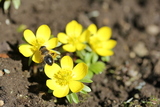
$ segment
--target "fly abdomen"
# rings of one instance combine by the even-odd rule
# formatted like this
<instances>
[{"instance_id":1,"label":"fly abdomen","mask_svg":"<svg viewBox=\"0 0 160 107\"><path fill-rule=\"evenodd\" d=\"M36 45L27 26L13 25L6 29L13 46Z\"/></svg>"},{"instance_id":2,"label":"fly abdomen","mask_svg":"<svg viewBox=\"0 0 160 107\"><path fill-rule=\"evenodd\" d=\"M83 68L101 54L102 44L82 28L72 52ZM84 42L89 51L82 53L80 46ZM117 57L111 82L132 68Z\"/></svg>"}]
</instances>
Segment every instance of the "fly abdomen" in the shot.
<instances>
[{"instance_id":1,"label":"fly abdomen","mask_svg":"<svg viewBox=\"0 0 160 107\"><path fill-rule=\"evenodd\" d=\"M45 63L46 63L51 66L53 63L53 59L51 55L48 55L44 57L44 59Z\"/></svg>"}]
</instances>

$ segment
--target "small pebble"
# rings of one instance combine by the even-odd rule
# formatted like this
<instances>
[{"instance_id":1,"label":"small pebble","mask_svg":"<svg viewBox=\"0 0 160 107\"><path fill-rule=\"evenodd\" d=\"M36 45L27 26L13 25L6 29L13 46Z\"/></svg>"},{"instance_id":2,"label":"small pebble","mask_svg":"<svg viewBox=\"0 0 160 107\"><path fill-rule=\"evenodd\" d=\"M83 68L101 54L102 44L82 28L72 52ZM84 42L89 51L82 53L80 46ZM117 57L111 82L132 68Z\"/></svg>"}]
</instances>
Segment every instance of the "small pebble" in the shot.
<instances>
[{"instance_id":1,"label":"small pebble","mask_svg":"<svg viewBox=\"0 0 160 107\"><path fill-rule=\"evenodd\" d=\"M133 69L129 70L127 74L132 77L136 77L138 75L138 71Z\"/></svg>"},{"instance_id":2,"label":"small pebble","mask_svg":"<svg viewBox=\"0 0 160 107\"><path fill-rule=\"evenodd\" d=\"M5 22L7 25L10 25L10 20L8 19L6 19Z\"/></svg>"},{"instance_id":3,"label":"small pebble","mask_svg":"<svg viewBox=\"0 0 160 107\"><path fill-rule=\"evenodd\" d=\"M133 83L130 81L126 81L125 84L127 86L129 86Z\"/></svg>"},{"instance_id":4,"label":"small pebble","mask_svg":"<svg viewBox=\"0 0 160 107\"><path fill-rule=\"evenodd\" d=\"M93 12L88 13L88 17L90 18L94 17L98 17L100 13L99 12L98 10L94 10L96 11L91 11Z\"/></svg>"},{"instance_id":5,"label":"small pebble","mask_svg":"<svg viewBox=\"0 0 160 107\"><path fill-rule=\"evenodd\" d=\"M4 101L2 100L0 100L0 107L4 105Z\"/></svg>"},{"instance_id":6,"label":"small pebble","mask_svg":"<svg viewBox=\"0 0 160 107\"><path fill-rule=\"evenodd\" d=\"M158 26L156 25L149 25L146 30L148 34L149 33L151 35L156 36L160 31Z\"/></svg>"},{"instance_id":7,"label":"small pebble","mask_svg":"<svg viewBox=\"0 0 160 107\"><path fill-rule=\"evenodd\" d=\"M140 82L138 86L134 88L140 90L143 88L144 85L145 87L146 83L144 82Z\"/></svg>"},{"instance_id":8,"label":"small pebble","mask_svg":"<svg viewBox=\"0 0 160 107\"><path fill-rule=\"evenodd\" d=\"M137 46L134 46L134 49L133 49L136 54L141 57L143 57L149 54L148 50L145 45L144 42L139 42L135 45Z\"/></svg>"},{"instance_id":9,"label":"small pebble","mask_svg":"<svg viewBox=\"0 0 160 107\"><path fill-rule=\"evenodd\" d=\"M131 57L129 58L135 58L136 56L137 55L133 52L130 52L129 56Z\"/></svg>"},{"instance_id":10,"label":"small pebble","mask_svg":"<svg viewBox=\"0 0 160 107\"><path fill-rule=\"evenodd\" d=\"M0 71L0 76L3 76L4 74L4 73L1 69Z\"/></svg>"},{"instance_id":11,"label":"small pebble","mask_svg":"<svg viewBox=\"0 0 160 107\"><path fill-rule=\"evenodd\" d=\"M7 69L3 69L4 72L8 74L11 72Z\"/></svg>"},{"instance_id":12,"label":"small pebble","mask_svg":"<svg viewBox=\"0 0 160 107\"><path fill-rule=\"evenodd\" d=\"M135 98L139 99L140 95L139 97L139 94L135 94L134 97Z\"/></svg>"}]
</instances>

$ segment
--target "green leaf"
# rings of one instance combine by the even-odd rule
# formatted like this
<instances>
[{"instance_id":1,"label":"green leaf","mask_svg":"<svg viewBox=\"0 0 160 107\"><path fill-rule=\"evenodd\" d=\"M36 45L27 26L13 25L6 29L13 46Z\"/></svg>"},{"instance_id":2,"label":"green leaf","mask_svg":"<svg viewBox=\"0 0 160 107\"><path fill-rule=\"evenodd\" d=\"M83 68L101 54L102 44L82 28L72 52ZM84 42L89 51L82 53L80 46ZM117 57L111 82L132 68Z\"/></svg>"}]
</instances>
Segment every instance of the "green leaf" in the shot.
<instances>
[{"instance_id":1,"label":"green leaf","mask_svg":"<svg viewBox=\"0 0 160 107\"><path fill-rule=\"evenodd\" d=\"M81 58L80 59L84 60L86 52L85 50L80 50L82 51L76 51L77 56Z\"/></svg>"},{"instance_id":2,"label":"green leaf","mask_svg":"<svg viewBox=\"0 0 160 107\"><path fill-rule=\"evenodd\" d=\"M102 59L101 60L105 62L109 62L110 60L110 56L104 56L100 58Z\"/></svg>"},{"instance_id":3,"label":"green leaf","mask_svg":"<svg viewBox=\"0 0 160 107\"><path fill-rule=\"evenodd\" d=\"M90 78L86 77L82 78L84 79L79 80L80 82L87 83L92 83L93 82Z\"/></svg>"},{"instance_id":4,"label":"green leaf","mask_svg":"<svg viewBox=\"0 0 160 107\"><path fill-rule=\"evenodd\" d=\"M6 0L4 3L4 9L6 12L9 8L11 4L11 0Z\"/></svg>"},{"instance_id":5,"label":"green leaf","mask_svg":"<svg viewBox=\"0 0 160 107\"><path fill-rule=\"evenodd\" d=\"M22 32L28 27L26 25L22 24L17 28L17 32Z\"/></svg>"},{"instance_id":6,"label":"green leaf","mask_svg":"<svg viewBox=\"0 0 160 107\"><path fill-rule=\"evenodd\" d=\"M69 103L73 103L71 94L68 94L66 97L69 102Z\"/></svg>"},{"instance_id":7,"label":"green leaf","mask_svg":"<svg viewBox=\"0 0 160 107\"><path fill-rule=\"evenodd\" d=\"M56 47L60 47L62 44L63 43L59 42L58 43Z\"/></svg>"},{"instance_id":8,"label":"green leaf","mask_svg":"<svg viewBox=\"0 0 160 107\"><path fill-rule=\"evenodd\" d=\"M54 35L50 35L50 36L49 40L50 39L54 37ZM60 41L60 43L61 43L61 42Z\"/></svg>"},{"instance_id":9,"label":"green leaf","mask_svg":"<svg viewBox=\"0 0 160 107\"><path fill-rule=\"evenodd\" d=\"M98 61L99 56L94 52L92 52L92 63L94 63Z\"/></svg>"},{"instance_id":10,"label":"green leaf","mask_svg":"<svg viewBox=\"0 0 160 107\"><path fill-rule=\"evenodd\" d=\"M91 50L90 46L87 45L85 49L90 52L92 52L92 48Z\"/></svg>"},{"instance_id":11,"label":"green leaf","mask_svg":"<svg viewBox=\"0 0 160 107\"><path fill-rule=\"evenodd\" d=\"M84 88L81 90L84 90L86 92L91 92L91 91L90 87L89 87L85 85L84 84Z\"/></svg>"},{"instance_id":12,"label":"green leaf","mask_svg":"<svg viewBox=\"0 0 160 107\"><path fill-rule=\"evenodd\" d=\"M53 90L48 89L48 93L53 93Z\"/></svg>"},{"instance_id":13,"label":"green leaf","mask_svg":"<svg viewBox=\"0 0 160 107\"><path fill-rule=\"evenodd\" d=\"M18 9L21 3L21 1L19 0L12 0L13 2L13 6L14 4L15 9Z\"/></svg>"},{"instance_id":14,"label":"green leaf","mask_svg":"<svg viewBox=\"0 0 160 107\"><path fill-rule=\"evenodd\" d=\"M87 94L87 92L83 90L81 90L80 93L85 94Z\"/></svg>"},{"instance_id":15,"label":"green leaf","mask_svg":"<svg viewBox=\"0 0 160 107\"><path fill-rule=\"evenodd\" d=\"M80 92L83 94L87 94L87 92L91 92L91 91L90 87L89 87L85 85L84 87Z\"/></svg>"},{"instance_id":16,"label":"green leaf","mask_svg":"<svg viewBox=\"0 0 160 107\"><path fill-rule=\"evenodd\" d=\"M80 59L79 59L78 59L74 62L76 63L80 63L84 61Z\"/></svg>"},{"instance_id":17,"label":"green leaf","mask_svg":"<svg viewBox=\"0 0 160 107\"><path fill-rule=\"evenodd\" d=\"M74 103L72 102L76 103L79 103L79 99L76 93L71 93L66 96L66 97L69 102L70 103Z\"/></svg>"},{"instance_id":18,"label":"green leaf","mask_svg":"<svg viewBox=\"0 0 160 107\"><path fill-rule=\"evenodd\" d=\"M90 63L91 62L92 54L90 53L86 53L84 61L87 63Z\"/></svg>"},{"instance_id":19,"label":"green leaf","mask_svg":"<svg viewBox=\"0 0 160 107\"><path fill-rule=\"evenodd\" d=\"M89 67L89 71L90 70L95 73L98 74L104 71L105 67L105 64L103 62L99 61L95 63L90 65Z\"/></svg>"},{"instance_id":20,"label":"green leaf","mask_svg":"<svg viewBox=\"0 0 160 107\"><path fill-rule=\"evenodd\" d=\"M71 93L71 97L74 103L79 103L79 99L76 93Z\"/></svg>"},{"instance_id":21,"label":"green leaf","mask_svg":"<svg viewBox=\"0 0 160 107\"><path fill-rule=\"evenodd\" d=\"M87 78L91 79L93 76L93 72L90 70L88 70L88 72L86 76L84 77Z\"/></svg>"}]
</instances>

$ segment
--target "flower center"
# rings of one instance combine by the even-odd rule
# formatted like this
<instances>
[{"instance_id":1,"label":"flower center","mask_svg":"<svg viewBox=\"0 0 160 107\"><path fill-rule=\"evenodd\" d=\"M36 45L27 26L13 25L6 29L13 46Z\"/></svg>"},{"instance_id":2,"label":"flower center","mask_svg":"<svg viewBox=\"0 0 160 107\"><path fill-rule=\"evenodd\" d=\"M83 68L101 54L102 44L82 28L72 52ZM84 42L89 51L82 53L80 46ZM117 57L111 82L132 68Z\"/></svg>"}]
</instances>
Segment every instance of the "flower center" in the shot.
<instances>
[{"instance_id":1,"label":"flower center","mask_svg":"<svg viewBox=\"0 0 160 107\"><path fill-rule=\"evenodd\" d=\"M37 39L33 46L34 46L34 51L35 51L39 50L41 46L44 46L44 40L40 39Z\"/></svg>"},{"instance_id":2,"label":"flower center","mask_svg":"<svg viewBox=\"0 0 160 107\"><path fill-rule=\"evenodd\" d=\"M95 37L93 37L90 42L90 44L91 44L93 48L102 48L103 46L102 47L102 42L99 38Z\"/></svg>"},{"instance_id":3,"label":"flower center","mask_svg":"<svg viewBox=\"0 0 160 107\"><path fill-rule=\"evenodd\" d=\"M68 84L72 77L71 75L71 71L70 70L62 69L55 74L54 75L55 80L56 78L56 83L57 83L62 86L68 85Z\"/></svg>"},{"instance_id":4,"label":"flower center","mask_svg":"<svg viewBox=\"0 0 160 107\"><path fill-rule=\"evenodd\" d=\"M77 37L74 35L70 36L69 35L68 41L70 44L74 44L74 45L78 43L79 43L78 37Z\"/></svg>"}]
</instances>

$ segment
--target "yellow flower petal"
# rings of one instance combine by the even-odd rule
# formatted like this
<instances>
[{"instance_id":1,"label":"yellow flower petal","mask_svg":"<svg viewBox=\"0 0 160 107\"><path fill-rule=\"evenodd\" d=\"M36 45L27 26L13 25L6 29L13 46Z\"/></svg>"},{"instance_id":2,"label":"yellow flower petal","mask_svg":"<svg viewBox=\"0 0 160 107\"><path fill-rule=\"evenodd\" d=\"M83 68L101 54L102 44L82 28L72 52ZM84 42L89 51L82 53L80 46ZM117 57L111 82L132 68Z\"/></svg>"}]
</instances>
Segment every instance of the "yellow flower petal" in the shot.
<instances>
[{"instance_id":1,"label":"yellow flower petal","mask_svg":"<svg viewBox=\"0 0 160 107\"><path fill-rule=\"evenodd\" d=\"M111 50L108 50L104 48L100 49L96 49L96 52L101 56L111 56L115 53Z\"/></svg>"},{"instance_id":2,"label":"yellow flower petal","mask_svg":"<svg viewBox=\"0 0 160 107\"><path fill-rule=\"evenodd\" d=\"M41 55L40 51L37 50L32 57L32 60L36 63L40 63L44 60L43 59Z\"/></svg>"},{"instance_id":3,"label":"yellow flower petal","mask_svg":"<svg viewBox=\"0 0 160 107\"><path fill-rule=\"evenodd\" d=\"M54 38L50 39L50 40L46 42L45 47L46 45L47 49L52 49L56 47L58 43L58 39L57 38Z\"/></svg>"},{"instance_id":4,"label":"yellow flower petal","mask_svg":"<svg viewBox=\"0 0 160 107\"><path fill-rule=\"evenodd\" d=\"M46 84L49 89L54 90L54 93L53 93L56 97L62 97L65 96L66 94L68 94L69 91L69 86L68 85L63 86L58 84L56 80L56 79L49 79L46 81ZM59 95L59 94L62 94L62 95ZM64 95L65 94L65 95Z\"/></svg>"},{"instance_id":5,"label":"yellow flower petal","mask_svg":"<svg viewBox=\"0 0 160 107\"><path fill-rule=\"evenodd\" d=\"M68 36L64 33L58 33L58 37L57 35L59 41L64 44L68 43Z\"/></svg>"},{"instance_id":6,"label":"yellow flower petal","mask_svg":"<svg viewBox=\"0 0 160 107\"><path fill-rule=\"evenodd\" d=\"M89 43L92 45L97 45L99 42L99 38L96 36L91 36L89 39Z\"/></svg>"},{"instance_id":7,"label":"yellow flower petal","mask_svg":"<svg viewBox=\"0 0 160 107\"><path fill-rule=\"evenodd\" d=\"M69 88L67 84L66 86L62 86L58 88L55 89L53 93L53 95L59 98L66 97L64 96L68 95L69 91Z\"/></svg>"},{"instance_id":8,"label":"yellow flower petal","mask_svg":"<svg viewBox=\"0 0 160 107\"><path fill-rule=\"evenodd\" d=\"M63 49L66 51L71 52L75 52L76 51L76 47L71 44L65 44L67 45L63 45Z\"/></svg>"},{"instance_id":9,"label":"yellow flower petal","mask_svg":"<svg viewBox=\"0 0 160 107\"><path fill-rule=\"evenodd\" d=\"M74 34L75 24L76 24L78 23L74 20L70 22L66 25L66 34L71 36L72 35Z\"/></svg>"},{"instance_id":10,"label":"yellow flower petal","mask_svg":"<svg viewBox=\"0 0 160 107\"><path fill-rule=\"evenodd\" d=\"M69 83L69 87L72 92L77 93L75 92L80 92L83 88L84 87L83 83L82 83L78 81L70 81Z\"/></svg>"},{"instance_id":11,"label":"yellow flower petal","mask_svg":"<svg viewBox=\"0 0 160 107\"><path fill-rule=\"evenodd\" d=\"M38 41L39 45L40 44L44 42L48 41L51 35L51 31L49 27L46 25L41 25L38 29L36 33L36 37Z\"/></svg>"},{"instance_id":12,"label":"yellow flower petal","mask_svg":"<svg viewBox=\"0 0 160 107\"><path fill-rule=\"evenodd\" d=\"M21 54L22 54L26 57L28 57L32 56L34 52L33 48L34 47L28 44L23 44L19 46L19 50Z\"/></svg>"},{"instance_id":13,"label":"yellow flower petal","mask_svg":"<svg viewBox=\"0 0 160 107\"><path fill-rule=\"evenodd\" d=\"M53 78L54 74L56 73L61 69L60 66L55 63L53 63L52 66L46 64L44 68L45 74L48 76L46 77Z\"/></svg>"},{"instance_id":14,"label":"yellow flower petal","mask_svg":"<svg viewBox=\"0 0 160 107\"><path fill-rule=\"evenodd\" d=\"M86 64L84 63L80 63L76 65L73 69L72 76L73 74L72 79L75 80L80 80L85 77L88 71L88 68Z\"/></svg>"},{"instance_id":15,"label":"yellow flower petal","mask_svg":"<svg viewBox=\"0 0 160 107\"><path fill-rule=\"evenodd\" d=\"M49 89L54 90L56 89L57 85L55 80L53 79L49 79L46 81L46 85Z\"/></svg>"},{"instance_id":16,"label":"yellow flower petal","mask_svg":"<svg viewBox=\"0 0 160 107\"><path fill-rule=\"evenodd\" d=\"M28 30L25 30L23 34L25 39L28 43L32 45L36 45L37 44L35 35L34 34L31 30L27 29Z\"/></svg>"},{"instance_id":17,"label":"yellow flower petal","mask_svg":"<svg viewBox=\"0 0 160 107\"><path fill-rule=\"evenodd\" d=\"M82 34L83 35L80 35L78 39L79 39L79 41L83 42L87 42L89 40L90 34L89 30L85 30Z\"/></svg>"},{"instance_id":18,"label":"yellow flower petal","mask_svg":"<svg viewBox=\"0 0 160 107\"><path fill-rule=\"evenodd\" d=\"M96 34L97 30L97 28L95 24L91 24L88 28L88 29L91 33L92 34Z\"/></svg>"},{"instance_id":19,"label":"yellow flower petal","mask_svg":"<svg viewBox=\"0 0 160 107\"><path fill-rule=\"evenodd\" d=\"M109 40L107 41L103 43L102 43L104 48L107 49L111 49L115 47L117 43L115 40Z\"/></svg>"},{"instance_id":20,"label":"yellow flower petal","mask_svg":"<svg viewBox=\"0 0 160 107\"><path fill-rule=\"evenodd\" d=\"M61 63L60 61L62 69L72 70L73 68L73 61L71 57L69 56L65 56L61 59Z\"/></svg>"},{"instance_id":21,"label":"yellow flower petal","mask_svg":"<svg viewBox=\"0 0 160 107\"><path fill-rule=\"evenodd\" d=\"M85 44L81 43L77 43L76 45L76 49L79 51L84 49L86 46Z\"/></svg>"},{"instance_id":22,"label":"yellow flower petal","mask_svg":"<svg viewBox=\"0 0 160 107\"><path fill-rule=\"evenodd\" d=\"M112 32L111 28L107 27L102 27L98 30L97 35L99 38L99 39L103 40L107 40L110 39Z\"/></svg>"},{"instance_id":23,"label":"yellow flower petal","mask_svg":"<svg viewBox=\"0 0 160 107\"><path fill-rule=\"evenodd\" d=\"M77 21L73 20L74 21L69 22L66 27L66 34L71 36L75 35L73 36L79 36L81 34L82 30L82 25L80 25Z\"/></svg>"},{"instance_id":24,"label":"yellow flower petal","mask_svg":"<svg viewBox=\"0 0 160 107\"><path fill-rule=\"evenodd\" d=\"M74 33L77 38L80 34L81 36L82 30L83 28L81 24L78 24L76 25L74 31L75 29L75 33Z\"/></svg>"}]
</instances>

